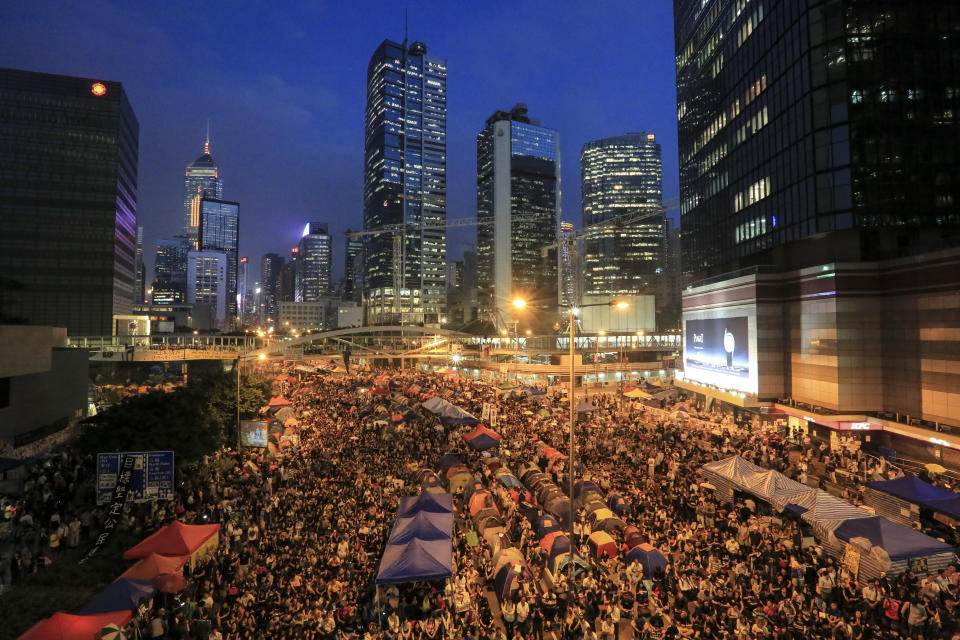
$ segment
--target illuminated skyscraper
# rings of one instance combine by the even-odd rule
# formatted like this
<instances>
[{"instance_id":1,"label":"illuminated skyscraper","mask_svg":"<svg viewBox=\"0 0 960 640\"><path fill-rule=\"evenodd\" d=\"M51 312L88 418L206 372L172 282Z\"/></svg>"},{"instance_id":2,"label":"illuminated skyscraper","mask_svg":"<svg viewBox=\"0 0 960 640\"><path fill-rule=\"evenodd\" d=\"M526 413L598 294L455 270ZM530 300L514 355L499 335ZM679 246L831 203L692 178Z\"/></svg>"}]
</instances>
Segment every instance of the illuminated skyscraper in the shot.
<instances>
[{"instance_id":1,"label":"illuminated skyscraper","mask_svg":"<svg viewBox=\"0 0 960 640\"><path fill-rule=\"evenodd\" d=\"M581 301L581 284L582 278L578 270L574 254L567 242L574 236L574 227L572 222L561 222L558 237L558 277L559 304L563 307L570 308L577 307Z\"/></svg>"},{"instance_id":2,"label":"illuminated skyscraper","mask_svg":"<svg viewBox=\"0 0 960 640\"><path fill-rule=\"evenodd\" d=\"M299 244L297 289L296 302L314 302L329 295L331 288L332 240L326 223L310 222L305 225Z\"/></svg>"},{"instance_id":3,"label":"illuminated skyscraper","mask_svg":"<svg viewBox=\"0 0 960 640\"><path fill-rule=\"evenodd\" d=\"M496 111L486 122L486 127L477 135L478 197L478 221L494 221L477 227L478 283L481 307L509 323L515 310L510 302L520 295L533 307L543 310L555 310L557 302L557 259L544 259L543 248L556 242L560 203L560 159L559 134L527 116L527 106L518 103L510 112ZM522 221L513 218L520 215L525 216Z\"/></svg>"},{"instance_id":4,"label":"illuminated skyscraper","mask_svg":"<svg viewBox=\"0 0 960 640\"><path fill-rule=\"evenodd\" d=\"M223 252L226 256L226 285L227 289L226 308L228 321L232 323L237 313L237 300L239 203L198 196L196 203L199 211L198 243L200 251L213 252Z\"/></svg>"},{"instance_id":5,"label":"illuminated skyscraper","mask_svg":"<svg viewBox=\"0 0 960 640\"><path fill-rule=\"evenodd\" d=\"M138 123L121 83L0 68L0 278L22 287L3 293L0 315L32 324L66 327L70 335L100 335L112 333L114 314L129 314L134 298L137 214Z\"/></svg>"},{"instance_id":6,"label":"illuminated skyscraper","mask_svg":"<svg viewBox=\"0 0 960 640\"><path fill-rule=\"evenodd\" d=\"M264 254L261 263L261 280L260 313L259 324L265 324L267 318L277 321L280 296L280 278L284 263L283 257L275 253Z\"/></svg>"},{"instance_id":7,"label":"illuminated skyscraper","mask_svg":"<svg viewBox=\"0 0 960 640\"><path fill-rule=\"evenodd\" d=\"M342 298L346 300L353 300L359 303L362 299L364 248L363 240L352 238L348 235L345 242L345 268L342 292ZM351 233L348 228L347 234Z\"/></svg>"},{"instance_id":8,"label":"illuminated skyscraper","mask_svg":"<svg viewBox=\"0 0 960 640\"><path fill-rule=\"evenodd\" d=\"M581 152L581 188L583 224L586 228L615 218L659 211L662 202L661 167L661 149L653 133L630 133L585 143ZM665 263L665 227L663 215L658 215L648 220L627 224L618 229L588 236L584 241L582 265L584 294L590 296L608 296L654 294Z\"/></svg>"},{"instance_id":9,"label":"illuminated skyscraper","mask_svg":"<svg viewBox=\"0 0 960 640\"><path fill-rule=\"evenodd\" d=\"M143 227L138 225L136 231L135 275L134 292L133 300L135 304L143 304L145 301L146 282L145 277L145 267L143 257Z\"/></svg>"},{"instance_id":10,"label":"illuminated skyscraper","mask_svg":"<svg viewBox=\"0 0 960 640\"><path fill-rule=\"evenodd\" d=\"M198 230L199 220L193 206L194 199L200 194L215 199L222 199L223 195L222 181L219 176L218 166L210 155L211 145L208 131L204 144L203 153L200 157L186 166L186 171L184 197L184 235L191 244L191 248L196 248L198 237Z\"/></svg>"},{"instance_id":11,"label":"illuminated skyscraper","mask_svg":"<svg viewBox=\"0 0 960 640\"><path fill-rule=\"evenodd\" d=\"M446 87L447 65L444 59L427 55L426 45L419 42L400 44L385 40L374 53L368 66L365 142L364 193L364 230L400 223L411 225L396 252L392 233L368 237L365 264L364 291L370 323L397 322L402 311L404 322L437 323L445 312L446 212L446 124L447 108ZM421 224L434 228L418 229Z\"/></svg>"}]
</instances>

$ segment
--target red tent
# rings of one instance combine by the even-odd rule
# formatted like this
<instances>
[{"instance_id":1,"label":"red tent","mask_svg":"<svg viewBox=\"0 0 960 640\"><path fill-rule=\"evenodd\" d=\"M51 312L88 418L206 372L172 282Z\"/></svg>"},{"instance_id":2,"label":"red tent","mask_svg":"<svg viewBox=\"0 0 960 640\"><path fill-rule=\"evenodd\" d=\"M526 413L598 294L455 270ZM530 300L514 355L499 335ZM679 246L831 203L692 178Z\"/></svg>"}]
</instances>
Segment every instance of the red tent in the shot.
<instances>
[{"instance_id":1,"label":"red tent","mask_svg":"<svg viewBox=\"0 0 960 640\"><path fill-rule=\"evenodd\" d=\"M153 578L153 585L159 591L164 593L177 594L185 590L190 584L188 580L180 573L164 573Z\"/></svg>"},{"instance_id":2,"label":"red tent","mask_svg":"<svg viewBox=\"0 0 960 640\"><path fill-rule=\"evenodd\" d=\"M501 440L502 436L496 432L488 428L482 424L478 424L474 430L461 436L464 441L469 442L478 436L485 435L498 442Z\"/></svg>"},{"instance_id":3,"label":"red tent","mask_svg":"<svg viewBox=\"0 0 960 640\"><path fill-rule=\"evenodd\" d=\"M151 553L141 559L120 576L120 578L126 578L147 580L151 580L160 574L180 572L182 568L189 560L189 555L177 556L163 556L156 553Z\"/></svg>"},{"instance_id":4,"label":"red tent","mask_svg":"<svg viewBox=\"0 0 960 640\"><path fill-rule=\"evenodd\" d=\"M90 615L76 615L59 612L48 618L41 620L19 637L19 640L100 640L102 627L111 624L116 624L123 627L131 620L133 613L129 610Z\"/></svg>"},{"instance_id":5,"label":"red tent","mask_svg":"<svg viewBox=\"0 0 960 640\"><path fill-rule=\"evenodd\" d=\"M269 402L268 406L272 408L290 406L293 404L291 402L283 398L278 396L279 397L273 397Z\"/></svg>"},{"instance_id":6,"label":"red tent","mask_svg":"<svg viewBox=\"0 0 960 640\"><path fill-rule=\"evenodd\" d=\"M209 539L218 534L221 524L199 525L188 525L176 521L161 529L124 553L124 559L142 558L154 553L164 556L190 556L204 545Z\"/></svg>"}]
</instances>

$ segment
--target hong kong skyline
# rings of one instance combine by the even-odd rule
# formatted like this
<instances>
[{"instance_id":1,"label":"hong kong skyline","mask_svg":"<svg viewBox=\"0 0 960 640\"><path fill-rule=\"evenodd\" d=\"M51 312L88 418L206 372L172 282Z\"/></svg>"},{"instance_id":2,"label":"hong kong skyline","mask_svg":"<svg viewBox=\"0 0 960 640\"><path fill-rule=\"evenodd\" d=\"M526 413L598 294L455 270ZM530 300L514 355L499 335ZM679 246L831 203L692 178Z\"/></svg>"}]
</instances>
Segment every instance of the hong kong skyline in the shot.
<instances>
[{"instance_id":1,"label":"hong kong skyline","mask_svg":"<svg viewBox=\"0 0 960 640\"><path fill-rule=\"evenodd\" d=\"M182 227L183 167L200 155L209 119L213 155L220 167L225 197L241 203L240 253L255 259L267 252L285 253L295 246L306 220L328 221L335 237L334 274L339 279L343 269L342 232L362 227L363 123L366 67L372 52L385 39L404 40L404 5L379 2L348 7L303 3L290 10L252 3L241 11L178 3L150 6L95 1L64 10L59 4L42 2L8 8L0 30L0 62L3 66L122 82L139 119L141 135L137 222L145 228L145 255L150 273L157 239L178 233ZM616 3L586 8L572 2L519 4L495 3L482 9L439 3L409 3L405 32L448 61L448 219L476 216L476 135L491 111L526 102L545 125L560 132L562 159L562 218L581 225L579 151L586 141L630 131L652 131L664 145L664 198L677 195L676 106L671 7L668 3ZM475 238L472 228L451 231L447 256L456 260Z\"/></svg>"}]
</instances>

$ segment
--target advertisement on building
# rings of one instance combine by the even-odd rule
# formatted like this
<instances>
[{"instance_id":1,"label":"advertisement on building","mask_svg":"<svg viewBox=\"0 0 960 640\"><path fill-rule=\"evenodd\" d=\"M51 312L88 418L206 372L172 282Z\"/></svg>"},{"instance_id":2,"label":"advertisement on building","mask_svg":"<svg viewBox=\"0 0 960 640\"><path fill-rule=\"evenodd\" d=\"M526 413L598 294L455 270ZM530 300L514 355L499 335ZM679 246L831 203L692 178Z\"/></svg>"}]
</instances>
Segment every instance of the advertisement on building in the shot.
<instances>
[{"instance_id":1,"label":"advertisement on building","mask_svg":"<svg viewBox=\"0 0 960 640\"><path fill-rule=\"evenodd\" d=\"M240 431L240 446L264 448L268 446L268 423L263 421L242 421Z\"/></svg>"},{"instance_id":2,"label":"advertisement on building","mask_svg":"<svg viewBox=\"0 0 960 640\"><path fill-rule=\"evenodd\" d=\"M700 381L722 388L751 392L755 392L756 372L751 370L751 349L748 316L736 316L723 318L689 319L685 320L684 360L685 378Z\"/></svg>"}]
</instances>

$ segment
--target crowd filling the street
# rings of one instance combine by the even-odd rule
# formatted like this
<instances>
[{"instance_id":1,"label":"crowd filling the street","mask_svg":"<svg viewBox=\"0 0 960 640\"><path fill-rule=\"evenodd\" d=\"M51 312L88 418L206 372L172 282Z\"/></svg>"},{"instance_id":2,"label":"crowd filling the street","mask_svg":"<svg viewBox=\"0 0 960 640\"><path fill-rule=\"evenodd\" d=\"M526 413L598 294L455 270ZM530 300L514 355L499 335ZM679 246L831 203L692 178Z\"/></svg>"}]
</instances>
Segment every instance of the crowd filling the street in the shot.
<instances>
[{"instance_id":1,"label":"crowd filling the street","mask_svg":"<svg viewBox=\"0 0 960 640\"><path fill-rule=\"evenodd\" d=\"M680 398L656 407L605 394L590 395L588 407L577 412L573 462L569 456L568 401L561 388L505 387L444 372L381 370L352 375L308 374L291 369L276 377L275 392L291 403L277 420L292 437L272 440L267 448L224 448L202 461L202 472L180 477L175 501L138 503L120 525L149 535L172 522L220 525L218 544L182 562L183 583L161 588L137 607L123 632L127 638L216 639L462 639L531 640L647 638L772 639L960 638L960 567L885 573L866 579L826 550L800 517L739 494L731 501L698 473L704 464L736 456L805 484L828 480L853 504L863 503L863 479L895 478L901 472L855 448L831 448L803 434L735 422ZM94 504L94 461L63 446L31 466L21 496L3 498L3 518L8 522L0 580L12 590L27 576L57 562L63 549L90 546L102 529L106 511ZM443 419L429 409L441 400L480 420ZM401 579L427 568L443 577L412 582ZM447 511L453 515L451 532L440 526ZM438 546L449 546L448 557L430 551ZM399 553L387 549L413 540Z\"/></svg>"}]
</instances>

